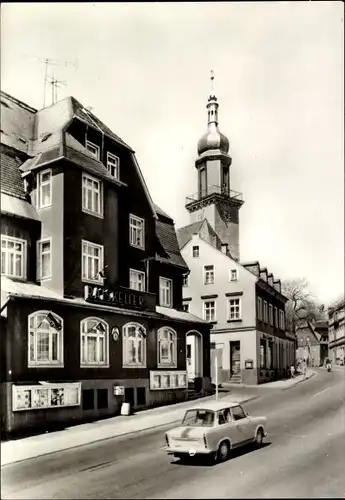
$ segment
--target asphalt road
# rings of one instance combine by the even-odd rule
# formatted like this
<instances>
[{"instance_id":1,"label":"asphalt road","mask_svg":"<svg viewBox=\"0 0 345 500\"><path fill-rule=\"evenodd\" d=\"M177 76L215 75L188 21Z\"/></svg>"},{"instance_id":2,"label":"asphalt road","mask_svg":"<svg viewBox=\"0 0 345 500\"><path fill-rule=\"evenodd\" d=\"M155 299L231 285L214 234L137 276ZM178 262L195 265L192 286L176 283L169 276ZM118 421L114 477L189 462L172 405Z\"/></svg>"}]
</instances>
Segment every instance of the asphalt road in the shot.
<instances>
[{"instance_id":1,"label":"asphalt road","mask_svg":"<svg viewBox=\"0 0 345 500\"><path fill-rule=\"evenodd\" d=\"M312 497L345 498L345 372L340 370L328 373L321 369L316 376L286 391L271 389L263 390L263 397L244 406L253 415L265 414L268 418L268 436L266 445L257 451L249 448L235 453L229 461L214 465L203 462L182 465L178 460L166 455L164 451L164 432L169 426L111 439L9 465L2 468L2 499L41 499L62 498L75 499L98 498L223 498L228 497L265 498Z\"/></svg>"}]
</instances>

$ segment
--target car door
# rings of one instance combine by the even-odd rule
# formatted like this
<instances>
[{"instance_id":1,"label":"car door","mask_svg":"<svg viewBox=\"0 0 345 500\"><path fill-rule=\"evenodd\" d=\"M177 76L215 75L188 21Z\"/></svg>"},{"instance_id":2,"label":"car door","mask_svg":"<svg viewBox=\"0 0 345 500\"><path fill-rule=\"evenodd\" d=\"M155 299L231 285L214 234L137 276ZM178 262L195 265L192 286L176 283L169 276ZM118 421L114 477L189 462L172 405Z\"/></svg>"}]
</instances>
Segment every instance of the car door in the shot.
<instances>
[{"instance_id":1,"label":"car door","mask_svg":"<svg viewBox=\"0 0 345 500\"><path fill-rule=\"evenodd\" d=\"M236 446L239 438L238 433L232 418L230 409L231 408L227 407L223 409L218 411L217 410L216 419L217 419L216 424L215 433L217 442L217 446L220 441L226 438L230 440L232 446Z\"/></svg>"},{"instance_id":2,"label":"car door","mask_svg":"<svg viewBox=\"0 0 345 500\"><path fill-rule=\"evenodd\" d=\"M244 444L248 442L254 438L253 434L252 425L249 418L246 414L243 408L239 405L238 405L231 408L231 412L238 440L238 445Z\"/></svg>"}]
</instances>

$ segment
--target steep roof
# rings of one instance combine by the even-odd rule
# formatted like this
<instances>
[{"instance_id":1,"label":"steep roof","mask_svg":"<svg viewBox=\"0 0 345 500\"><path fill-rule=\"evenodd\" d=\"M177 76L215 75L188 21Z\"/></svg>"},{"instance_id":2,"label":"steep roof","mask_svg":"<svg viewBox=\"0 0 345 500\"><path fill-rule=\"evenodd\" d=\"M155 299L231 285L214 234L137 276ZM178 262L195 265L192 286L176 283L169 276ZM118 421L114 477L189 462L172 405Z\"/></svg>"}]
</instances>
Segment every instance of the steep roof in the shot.
<instances>
[{"instance_id":1,"label":"steep roof","mask_svg":"<svg viewBox=\"0 0 345 500\"><path fill-rule=\"evenodd\" d=\"M16 197L23 200L26 200L23 181L20 173L19 168L23 161L20 159L15 151L1 144L0 147L0 156L1 178L1 193Z\"/></svg>"},{"instance_id":2,"label":"steep roof","mask_svg":"<svg viewBox=\"0 0 345 500\"><path fill-rule=\"evenodd\" d=\"M204 221L205 220L201 220L188 225L177 229L177 238L179 246L181 249L189 242L193 235L194 234L198 233Z\"/></svg>"},{"instance_id":3,"label":"steep roof","mask_svg":"<svg viewBox=\"0 0 345 500\"><path fill-rule=\"evenodd\" d=\"M156 221L156 233L157 243L156 260L182 268L188 272L188 267L180 252L179 246L173 221L166 218L166 217L157 212L158 218Z\"/></svg>"}]
</instances>

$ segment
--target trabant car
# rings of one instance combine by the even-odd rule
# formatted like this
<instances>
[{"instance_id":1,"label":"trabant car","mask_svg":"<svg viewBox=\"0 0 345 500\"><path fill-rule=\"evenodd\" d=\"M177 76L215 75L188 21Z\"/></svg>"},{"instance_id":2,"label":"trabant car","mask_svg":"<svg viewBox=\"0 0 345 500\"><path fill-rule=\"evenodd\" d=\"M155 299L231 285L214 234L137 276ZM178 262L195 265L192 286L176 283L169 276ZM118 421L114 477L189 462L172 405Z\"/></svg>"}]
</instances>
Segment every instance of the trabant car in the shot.
<instances>
[{"instance_id":1,"label":"trabant car","mask_svg":"<svg viewBox=\"0 0 345 500\"><path fill-rule=\"evenodd\" d=\"M181 425L168 431L165 435L166 443L166 450L168 454L183 459L197 455L208 455L213 461L224 461L229 458L231 450L253 442L258 448L262 445L264 437L266 437L266 417L249 415L240 404L236 403L217 401L212 401L187 410L182 421Z\"/></svg>"}]
</instances>

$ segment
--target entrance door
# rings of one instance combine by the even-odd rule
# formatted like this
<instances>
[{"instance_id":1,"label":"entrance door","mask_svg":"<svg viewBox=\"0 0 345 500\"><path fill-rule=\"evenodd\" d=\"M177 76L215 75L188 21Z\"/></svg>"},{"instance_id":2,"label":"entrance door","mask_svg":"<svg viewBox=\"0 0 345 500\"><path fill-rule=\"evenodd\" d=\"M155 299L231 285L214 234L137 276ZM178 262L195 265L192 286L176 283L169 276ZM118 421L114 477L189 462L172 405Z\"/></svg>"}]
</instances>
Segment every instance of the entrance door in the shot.
<instances>
[{"instance_id":1,"label":"entrance door","mask_svg":"<svg viewBox=\"0 0 345 500\"><path fill-rule=\"evenodd\" d=\"M240 375L241 368L240 367L241 362L240 355L240 341L230 341L230 378L233 376Z\"/></svg>"},{"instance_id":2,"label":"entrance door","mask_svg":"<svg viewBox=\"0 0 345 500\"><path fill-rule=\"evenodd\" d=\"M194 380L195 378L202 377L202 340L200 334L196 332L192 332L187 334L186 342L187 374L189 380Z\"/></svg>"}]
</instances>

